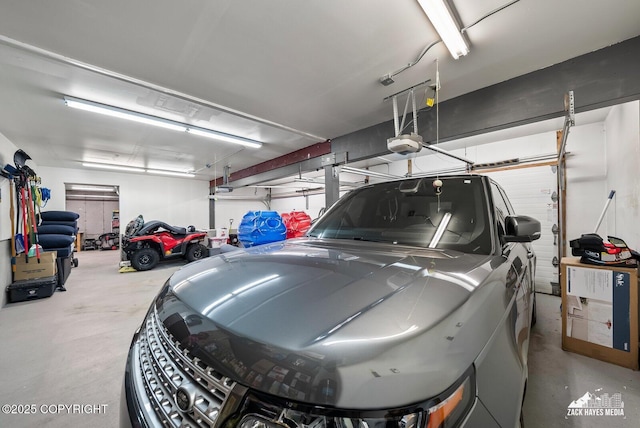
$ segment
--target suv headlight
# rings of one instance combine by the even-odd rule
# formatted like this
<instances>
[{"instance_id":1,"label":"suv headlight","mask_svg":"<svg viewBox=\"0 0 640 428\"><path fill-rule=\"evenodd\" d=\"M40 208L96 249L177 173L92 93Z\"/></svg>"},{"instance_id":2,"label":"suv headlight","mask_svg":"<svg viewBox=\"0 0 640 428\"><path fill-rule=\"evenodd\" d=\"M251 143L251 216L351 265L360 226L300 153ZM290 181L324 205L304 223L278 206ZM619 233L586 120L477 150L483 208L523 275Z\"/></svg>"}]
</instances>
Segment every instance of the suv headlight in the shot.
<instances>
[{"instance_id":1,"label":"suv headlight","mask_svg":"<svg viewBox=\"0 0 640 428\"><path fill-rule=\"evenodd\" d=\"M279 399L250 393L242 406L241 414L225 424L226 427L235 426L242 428L370 428L378 427L419 428L447 428L459 426L473 404L475 396L475 381L472 367L461 379L439 396L422 403L400 409L376 410L346 410L292 403L287 401L287 407L276 404Z\"/></svg>"},{"instance_id":2,"label":"suv headlight","mask_svg":"<svg viewBox=\"0 0 640 428\"><path fill-rule=\"evenodd\" d=\"M440 402L429 407L426 413L427 417L426 428L441 428L457 426L469 410L473 403L475 395L475 386L470 375L460 384L454 389L452 393L443 396Z\"/></svg>"}]
</instances>

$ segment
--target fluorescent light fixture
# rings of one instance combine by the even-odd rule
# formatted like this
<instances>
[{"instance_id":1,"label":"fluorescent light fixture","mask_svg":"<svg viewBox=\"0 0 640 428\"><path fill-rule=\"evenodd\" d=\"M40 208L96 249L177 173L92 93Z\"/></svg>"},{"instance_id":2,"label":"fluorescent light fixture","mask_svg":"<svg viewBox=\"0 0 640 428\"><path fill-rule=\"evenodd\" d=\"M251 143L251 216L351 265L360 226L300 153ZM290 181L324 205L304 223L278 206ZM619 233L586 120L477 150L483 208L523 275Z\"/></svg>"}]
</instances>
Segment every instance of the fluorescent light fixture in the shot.
<instances>
[{"instance_id":1,"label":"fluorescent light fixture","mask_svg":"<svg viewBox=\"0 0 640 428\"><path fill-rule=\"evenodd\" d=\"M238 136L204 128L191 126L187 124L117 107L77 98L69 96L64 96L64 100L67 106L74 108L101 114L122 119L133 121L176 131L184 132L220 141L241 145L252 148L260 148L263 144L257 141Z\"/></svg>"},{"instance_id":2,"label":"fluorescent light fixture","mask_svg":"<svg viewBox=\"0 0 640 428\"><path fill-rule=\"evenodd\" d=\"M147 173L161 175L173 176L190 178L195 177L195 174L183 172L141 168L99 163L92 163L84 162L81 164L85 167L101 169L113 170L130 172ZM114 191L114 188L102 188L105 190L99 190L90 186L85 186L82 190L89 191ZM81 190L81 189L73 185L72 190Z\"/></svg>"},{"instance_id":3,"label":"fluorescent light fixture","mask_svg":"<svg viewBox=\"0 0 640 428\"><path fill-rule=\"evenodd\" d=\"M132 172L136 172L143 173L147 171L144 168L132 167L117 165L106 164L98 163L93 163L83 162L81 166L92 168L103 169L123 171Z\"/></svg>"},{"instance_id":4,"label":"fluorescent light fixture","mask_svg":"<svg viewBox=\"0 0 640 428\"><path fill-rule=\"evenodd\" d=\"M260 148L262 145L262 143L252 140L216 131L199 128L189 127L187 130L188 133L203 137L212 139L241 145L252 148Z\"/></svg>"},{"instance_id":5,"label":"fluorescent light fixture","mask_svg":"<svg viewBox=\"0 0 640 428\"><path fill-rule=\"evenodd\" d=\"M115 190L113 186L109 187L99 186L87 186L75 185L71 185L70 190L79 191L105 192L114 192Z\"/></svg>"},{"instance_id":6,"label":"fluorescent light fixture","mask_svg":"<svg viewBox=\"0 0 640 428\"><path fill-rule=\"evenodd\" d=\"M68 194L67 193L66 198L71 199L90 199L111 200L118 200L119 198L118 196L106 195L96 195L74 194Z\"/></svg>"},{"instance_id":7,"label":"fluorescent light fixture","mask_svg":"<svg viewBox=\"0 0 640 428\"><path fill-rule=\"evenodd\" d=\"M186 132L186 126L161 118L111 106L81 99L65 96L64 99L67 106L78 109L136 122L164 128L172 130Z\"/></svg>"},{"instance_id":8,"label":"fluorescent light fixture","mask_svg":"<svg viewBox=\"0 0 640 428\"><path fill-rule=\"evenodd\" d=\"M442 40L449 50L454 59L456 59L467 54L469 49L458 26L454 20L444 0L418 0L418 2L426 14Z\"/></svg>"},{"instance_id":9,"label":"fluorescent light fixture","mask_svg":"<svg viewBox=\"0 0 640 428\"><path fill-rule=\"evenodd\" d=\"M151 169L147 169L147 173L158 175L163 175L181 177L188 177L190 178L195 177L195 174L175 171L157 170Z\"/></svg>"}]
</instances>

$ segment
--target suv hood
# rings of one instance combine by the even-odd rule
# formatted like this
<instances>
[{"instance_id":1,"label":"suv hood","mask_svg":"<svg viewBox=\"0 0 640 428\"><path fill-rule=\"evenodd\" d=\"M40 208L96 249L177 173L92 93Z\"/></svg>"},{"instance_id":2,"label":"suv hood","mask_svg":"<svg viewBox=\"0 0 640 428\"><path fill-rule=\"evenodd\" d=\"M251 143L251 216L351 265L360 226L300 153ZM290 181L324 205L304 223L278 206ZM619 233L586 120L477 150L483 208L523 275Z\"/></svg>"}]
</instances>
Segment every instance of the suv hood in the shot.
<instances>
[{"instance_id":1,"label":"suv hood","mask_svg":"<svg viewBox=\"0 0 640 428\"><path fill-rule=\"evenodd\" d=\"M464 330L471 337L473 311L465 310L465 304L490 273L491 257L436 250L427 250L364 242L298 239L228 253L190 264L174 274L156 302L157 315L175 339L209 365L240 383L261 391L306 402L358 409L406 405L436 395L449 387L469 368L480 349L468 349L483 341L452 340Z\"/></svg>"}]
</instances>

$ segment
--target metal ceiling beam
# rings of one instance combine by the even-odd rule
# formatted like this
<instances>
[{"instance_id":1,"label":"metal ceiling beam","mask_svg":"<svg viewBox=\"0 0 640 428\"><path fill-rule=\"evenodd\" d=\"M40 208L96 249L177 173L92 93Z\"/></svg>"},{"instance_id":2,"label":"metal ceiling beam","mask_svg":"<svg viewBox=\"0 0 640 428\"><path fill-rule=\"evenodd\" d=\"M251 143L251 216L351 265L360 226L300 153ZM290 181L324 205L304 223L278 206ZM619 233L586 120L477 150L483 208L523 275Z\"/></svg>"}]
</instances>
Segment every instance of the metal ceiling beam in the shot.
<instances>
[{"instance_id":1,"label":"metal ceiling beam","mask_svg":"<svg viewBox=\"0 0 640 428\"><path fill-rule=\"evenodd\" d=\"M297 163L292 164L279 168L262 172L255 175L251 176L231 182L231 186L236 187L240 187L249 186L283 178L295 176L302 173L319 170L323 168L321 156Z\"/></svg>"},{"instance_id":2,"label":"metal ceiling beam","mask_svg":"<svg viewBox=\"0 0 640 428\"><path fill-rule=\"evenodd\" d=\"M317 143L265 162L234 172L229 175L229 184L235 187L239 187L257 184L262 182L294 175L302 169L302 171L308 171L322 168L321 157L331 152L331 141L324 141L326 142ZM218 178L210 182L210 186L220 185L223 178Z\"/></svg>"},{"instance_id":3,"label":"metal ceiling beam","mask_svg":"<svg viewBox=\"0 0 640 428\"><path fill-rule=\"evenodd\" d=\"M439 108L439 142L443 142L564 116L563 95L571 89L576 95L576 113L592 110L640 99L640 49L640 36L507 81L478 90L440 103ZM387 154L387 139L394 134L393 119L374 126L332 139L332 152L347 152L349 161L353 162ZM436 124L435 109L419 111L419 133L426 143L434 143L436 139Z\"/></svg>"}]
</instances>

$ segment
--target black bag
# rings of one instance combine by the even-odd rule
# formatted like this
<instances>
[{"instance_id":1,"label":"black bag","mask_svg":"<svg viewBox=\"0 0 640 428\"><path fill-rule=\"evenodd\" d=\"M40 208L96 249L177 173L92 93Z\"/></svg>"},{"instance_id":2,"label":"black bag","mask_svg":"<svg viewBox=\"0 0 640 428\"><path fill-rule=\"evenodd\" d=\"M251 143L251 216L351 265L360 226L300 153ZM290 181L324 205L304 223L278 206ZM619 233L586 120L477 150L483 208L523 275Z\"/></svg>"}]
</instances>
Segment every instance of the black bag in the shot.
<instances>
[{"instance_id":1,"label":"black bag","mask_svg":"<svg viewBox=\"0 0 640 428\"><path fill-rule=\"evenodd\" d=\"M50 297L54 292L58 284L58 280L57 276L51 276L42 278L16 281L7 286L8 302L11 303L41 298Z\"/></svg>"}]
</instances>

